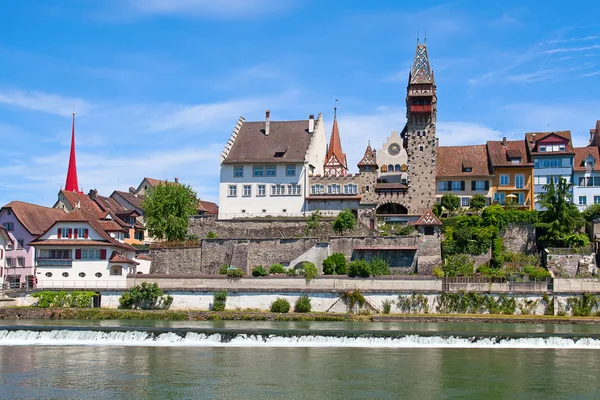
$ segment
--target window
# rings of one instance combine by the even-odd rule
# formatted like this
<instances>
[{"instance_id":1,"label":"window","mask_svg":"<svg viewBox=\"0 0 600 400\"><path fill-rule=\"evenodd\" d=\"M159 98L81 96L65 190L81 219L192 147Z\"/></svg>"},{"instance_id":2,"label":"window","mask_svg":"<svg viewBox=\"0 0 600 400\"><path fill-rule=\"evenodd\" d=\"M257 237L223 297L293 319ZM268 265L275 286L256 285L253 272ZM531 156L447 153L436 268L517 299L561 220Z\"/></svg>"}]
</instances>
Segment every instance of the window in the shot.
<instances>
[{"instance_id":1,"label":"window","mask_svg":"<svg viewBox=\"0 0 600 400\"><path fill-rule=\"evenodd\" d=\"M24 247L24 240L22 239L17 239L17 249L23 249Z\"/></svg>"},{"instance_id":2,"label":"window","mask_svg":"<svg viewBox=\"0 0 600 400\"><path fill-rule=\"evenodd\" d=\"M81 259L86 260L100 260L101 258L100 250L98 249L85 249L81 250Z\"/></svg>"},{"instance_id":3,"label":"window","mask_svg":"<svg viewBox=\"0 0 600 400\"><path fill-rule=\"evenodd\" d=\"M523 188L524 186L524 175L515 175L515 187L518 188Z\"/></svg>"},{"instance_id":4,"label":"window","mask_svg":"<svg viewBox=\"0 0 600 400\"><path fill-rule=\"evenodd\" d=\"M388 172L394 172L394 166L391 164L387 166Z\"/></svg>"},{"instance_id":5,"label":"window","mask_svg":"<svg viewBox=\"0 0 600 400\"><path fill-rule=\"evenodd\" d=\"M13 263L13 258L7 257L6 260L6 267L9 268L16 266Z\"/></svg>"},{"instance_id":6,"label":"window","mask_svg":"<svg viewBox=\"0 0 600 400\"><path fill-rule=\"evenodd\" d=\"M4 228L9 232L12 232L14 229L14 223L10 222L7 222L3 223Z\"/></svg>"},{"instance_id":7,"label":"window","mask_svg":"<svg viewBox=\"0 0 600 400\"><path fill-rule=\"evenodd\" d=\"M235 185L229 185L228 193L228 197L237 197L237 186Z\"/></svg>"},{"instance_id":8,"label":"window","mask_svg":"<svg viewBox=\"0 0 600 400\"><path fill-rule=\"evenodd\" d=\"M243 177L243 166L235 166L234 169L234 177L239 178Z\"/></svg>"},{"instance_id":9,"label":"window","mask_svg":"<svg viewBox=\"0 0 600 400\"><path fill-rule=\"evenodd\" d=\"M69 228L61 228L61 238L68 239L66 238L70 238L69 232Z\"/></svg>"},{"instance_id":10,"label":"window","mask_svg":"<svg viewBox=\"0 0 600 400\"><path fill-rule=\"evenodd\" d=\"M242 208L241 213L246 213L246 211L247 210L243 209Z\"/></svg>"},{"instance_id":11,"label":"window","mask_svg":"<svg viewBox=\"0 0 600 400\"><path fill-rule=\"evenodd\" d=\"M447 190L448 186L446 181L439 181L438 184L438 191L442 192Z\"/></svg>"},{"instance_id":12,"label":"window","mask_svg":"<svg viewBox=\"0 0 600 400\"><path fill-rule=\"evenodd\" d=\"M296 175L296 166L292 164L293 165L287 165L286 168L286 176L290 177L291 175L292 177Z\"/></svg>"},{"instance_id":13,"label":"window","mask_svg":"<svg viewBox=\"0 0 600 400\"><path fill-rule=\"evenodd\" d=\"M69 250L50 250L49 255L51 259L69 259L71 251Z\"/></svg>"},{"instance_id":14,"label":"window","mask_svg":"<svg viewBox=\"0 0 600 400\"><path fill-rule=\"evenodd\" d=\"M538 158L534 159L534 168L549 168L564 167L568 167L572 165L572 158L548 157Z\"/></svg>"},{"instance_id":15,"label":"window","mask_svg":"<svg viewBox=\"0 0 600 400\"><path fill-rule=\"evenodd\" d=\"M340 194L341 190L341 188L339 184L331 184L329 185L328 186L328 194Z\"/></svg>"},{"instance_id":16,"label":"window","mask_svg":"<svg viewBox=\"0 0 600 400\"><path fill-rule=\"evenodd\" d=\"M395 167L395 171L397 172L401 172L401 166L398 164L396 164Z\"/></svg>"},{"instance_id":17,"label":"window","mask_svg":"<svg viewBox=\"0 0 600 400\"><path fill-rule=\"evenodd\" d=\"M63 271L62 276L66 278L67 277L69 277L69 273L68 272L64 272Z\"/></svg>"},{"instance_id":18,"label":"window","mask_svg":"<svg viewBox=\"0 0 600 400\"><path fill-rule=\"evenodd\" d=\"M594 196L594 204L600 204L600 196Z\"/></svg>"},{"instance_id":19,"label":"window","mask_svg":"<svg viewBox=\"0 0 600 400\"><path fill-rule=\"evenodd\" d=\"M486 185L487 181L486 181L478 180L480 181L475 181L475 190L478 191L486 190Z\"/></svg>"},{"instance_id":20,"label":"window","mask_svg":"<svg viewBox=\"0 0 600 400\"><path fill-rule=\"evenodd\" d=\"M461 181L452 181L452 187L451 185L452 191L461 191Z\"/></svg>"},{"instance_id":21,"label":"window","mask_svg":"<svg viewBox=\"0 0 600 400\"><path fill-rule=\"evenodd\" d=\"M424 234L427 235L434 235L434 227L430 226L425 226L424 229Z\"/></svg>"},{"instance_id":22,"label":"window","mask_svg":"<svg viewBox=\"0 0 600 400\"><path fill-rule=\"evenodd\" d=\"M288 194L291 195L301 195L301 185L293 184L292 185L288 185Z\"/></svg>"},{"instance_id":23,"label":"window","mask_svg":"<svg viewBox=\"0 0 600 400\"><path fill-rule=\"evenodd\" d=\"M259 177L263 176L264 171L262 166L254 166L253 169L253 176L255 177Z\"/></svg>"},{"instance_id":24,"label":"window","mask_svg":"<svg viewBox=\"0 0 600 400\"><path fill-rule=\"evenodd\" d=\"M546 185L548 182L548 177L546 176L538 176L534 177L534 184L537 185Z\"/></svg>"},{"instance_id":25,"label":"window","mask_svg":"<svg viewBox=\"0 0 600 400\"><path fill-rule=\"evenodd\" d=\"M124 269L120 266L112 266L110 269L110 275L115 276L121 276L122 274L122 269Z\"/></svg>"},{"instance_id":26,"label":"window","mask_svg":"<svg viewBox=\"0 0 600 400\"><path fill-rule=\"evenodd\" d=\"M50 278L50 276L51 278L53 274L51 272L47 272L46 271L45 276Z\"/></svg>"},{"instance_id":27,"label":"window","mask_svg":"<svg viewBox=\"0 0 600 400\"><path fill-rule=\"evenodd\" d=\"M279 196L281 195L285 195L286 186L284 185L279 184L277 185L272 185L271 188L271 195Z\"/></svg>"},{"instance_id":28,"label":"window","mask_svg":"<svg viewBox=\"0 0 600 400\"><path fill-rule=\"evenodd\" d=\"M518 201L519 205L524 205L525 199L525 193L518 193Z\"/></svg>"},{"instance_id":29,"label":"window","mask_svg":"<svg viewBox=\"0 0 600 400\"><path fill-rule=\"evenodd\" d=\"M508 186L510 181L509 176L508 174L504 174L500 175L500 185L503 186Z\"/></svg>"},{"instance_id":30,"label":"window","mask_svg":"<svg viewBox=\"0 0 600 400\"><path fill-rule=\"evenodd\" d=\"M266 186L263 184L257 186L257 196L266 196Z\"/></svg>"},{"instance_id":31,"label":"window","mask_svg":"<svg viewBox=\"0 0 600 400\"><path fill-rule=\"evenodd\" d=\"M243 185L243 196L246 197L250 197L252 193L251 186L252 185Z\"/></svg>"},{"instance_id":32,"label":"window","mask_svg":"<svg viewBox=\"0 0 600 400\"><path fill-rule=\"evenodd\" d=\"M470 167L465 167L463 170L463 172L472 172L472 168Z\"/></svg>"},{"instance_id":33,"label":"window","mask_svg":"<svg viewBox=\"0 0 600 400\"><path fill-rule=\"evenodd\" d=\"M22 257L18 257L17 260L17 267L22 268L25 266L25 259Z\"/></svg>"},{"instance_id":34,"label":"window","mask_svg":"<svg viewBox=\"0 0 600 400\"><path fill-rule=\"evenodd\" d=\"M461 206L464 207L469 207L470 205L470 198L466 197L462 197L464 198L461 198Z\"/></svg>"},{"instance_id":35,"label":"window","mask_svg":"<svg viewBox=\"0 0 600 400\"><path fill-rule=\"evenodd\" d=\"M95 276L98 278L102 277L102 273L98 272L94 274L96 275Z\"/></svg>"},{"instance_id":36,"label":"window","mask_svg":"<svg viewBox=\"0 0 600 400\"><path fill-rule=\"evenodd\" d=\"M79 277L83 278L87 275L83 272L81 272L77 275L79 275Z\"/></svg>"},{"instance_id":37,"label":"window","mask_svg":"<svg viewBox=\"0 0 600 400\"><path fill-rule=\"evenodd\" d=\"M420 146L419 149L422 153L423 150L423 146Z\"/></svg>"},{"instance_id":38,"label":"window","mask_svg":"<svg viewBox=\"0 0 600 400\"><path fill-rule=\"evenodd\" d=\"M344 194L357 194L358 190L358 189L357 185L353 184L348 184L344 185Z\"/></svg>"},{"instance_id":39,"label":"window","mask_svg":"<svg viewBox=\"0 0 600 400\"><path fill-rule=\"evenodd\" d=\"M578 200L578 204L581 205L587 205L587 196L579 196Z\"/></svg>"},{"instance_id":40,"label":"window","mask_svg":"<svg viewBox=\"0 0 600 400\"><path fill-rule=\"evenodd\" d=\"M504 204L506 200L506 194L502 192L496 192L494 196L494 201L500 204Z\"/></svg>"},{"instance_id":41,"label":"window","mask_svg":"<svg viewBox=\"0 0 600 400\"><path fill-rule=\"evenodd\" d=\"M540 145L539 147L539 151L542 152L546 152L546 146L544 145Z\"/></svg>"},{"instance_id":42,"label":"window","mask_svg":"<svg viewBox=\"0 0 600 400\"><path fill-rule=\"evenodd\" d=\"M315 185L311 185L311 194L315 195L318 194L323 194L325 191L324 185L318 184L313 184Z\"/></svg>"},{"instance_id":43,"label":"window","mask_svg":"<svg viewBox=\"0 0 600 400\"><path fill-rule=\"evenodd\" d=\"M78 228L77 231L77 237L80 238L87 238L87 229L83 228ZM131 224L131 221L128 222Z\"/></svg>"},{"instance_id":44,"label":"window","mask_svg":"<svg viewBox=\"0 0 600 400\"><path fill-rule=\"evenodd\" d=\"M266 169L266 176L271 177L275 177L276 175L276 166L267 166Z\"/></svg>"},{"instance_id":45,"label":"window","mask_svg":"<svg viewBox=\"0 0 600 400\"><path fill-rule=\"evenodd\" d=\"M144 232L142 231L135 231L134 234L134 239L141 241L145 240L144 239Z\"/></svg>"}]
</instances>

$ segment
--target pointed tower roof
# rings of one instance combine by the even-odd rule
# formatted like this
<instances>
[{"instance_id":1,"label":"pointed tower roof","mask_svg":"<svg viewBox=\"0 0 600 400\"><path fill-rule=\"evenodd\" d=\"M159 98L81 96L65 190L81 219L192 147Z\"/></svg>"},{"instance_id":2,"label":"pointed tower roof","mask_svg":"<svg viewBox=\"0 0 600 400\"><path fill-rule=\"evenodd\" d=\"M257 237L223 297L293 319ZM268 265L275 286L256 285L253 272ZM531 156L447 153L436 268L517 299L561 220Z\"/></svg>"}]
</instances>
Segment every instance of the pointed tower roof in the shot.
<instances>
[{"instance_id":1,"label":"pointed tower roof","mask_svg":"<svg viewBox=\"0 0 600 400\"><path fill-rule=\"evenodd\" d=\"M378 167L378 166L375 159L374 153L369 143L363 157L357 165L358 167L371 166Z\"/></svg>"},{"instance_id":2,"label":"pointed tower roof","mask_svg":"<svg viewBox=\"0 0 600 400\"><path fill-rule=\"evenodd\" d=\"M68 169L65 186L65 191L71 192L82 193L79 189L78 182L76 163L75 146L75 140L74 125L75 115L73 112L72 129L72 133L70 155Z\"/></svg>"},{"instance_id":3,"label":"pointed tower roof","mask_svg":"<svg viewBox=\"0 0 600 400\"><path fill-rule=\"evenodd\" d=\"M427 48L425 44L417 44L416 52L412 68L409 79L409 84L434 84L434 78L433 73L431 69L428 57Z\"/></svg>"},{"instance_id":4,"label":"pointed tower roof","mask_svg":"<svg viewBox=\"0 0 600 400\"><path fill-rule=\"evenodd\" d=\"M347 168L346 155L342 150L341 142L338 125L336 118L334 116L334 120L330 140L325 162L331 159L332 155L336 157L340 164Z\"/></svg>"}]
</instances>

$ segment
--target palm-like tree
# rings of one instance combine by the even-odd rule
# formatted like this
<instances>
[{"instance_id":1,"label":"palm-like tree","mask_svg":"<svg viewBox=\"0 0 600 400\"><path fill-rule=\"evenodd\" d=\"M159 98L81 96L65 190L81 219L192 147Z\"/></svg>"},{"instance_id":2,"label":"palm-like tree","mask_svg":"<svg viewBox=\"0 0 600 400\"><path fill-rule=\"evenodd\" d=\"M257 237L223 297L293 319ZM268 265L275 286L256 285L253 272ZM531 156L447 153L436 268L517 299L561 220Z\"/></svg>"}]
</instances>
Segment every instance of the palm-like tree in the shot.
<instances>
[{"instance_id":1,"label":"palm-like tree","mask_svg":"<svg viewBox=\"0 0 600 400\"><path fill-rule=\"evenodd\" d=\"M551 176L550 182L542 188L546 191L539 195L538 198L543 210L540 214L540 220L536 226L542 229L543 233L540 237L541 242L546 246L562 247L565 246L567 237L573 234L575 230L581 226L583 221L577 207L571 202L572 196L571 191L573 184L568 182L563 178L559 178L556 185Z\"/></svg>"}]
</instances>

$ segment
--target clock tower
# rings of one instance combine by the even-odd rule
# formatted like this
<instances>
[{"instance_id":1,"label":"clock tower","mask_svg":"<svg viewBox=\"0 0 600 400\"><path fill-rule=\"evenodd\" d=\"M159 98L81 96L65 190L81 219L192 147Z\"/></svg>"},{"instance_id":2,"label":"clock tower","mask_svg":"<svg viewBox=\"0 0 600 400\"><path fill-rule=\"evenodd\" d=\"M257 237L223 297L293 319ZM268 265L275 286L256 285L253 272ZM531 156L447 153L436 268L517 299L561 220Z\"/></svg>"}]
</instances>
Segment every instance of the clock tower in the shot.
<instances>
[{"instance_id":1,"label":"clock tower","mask_svg":"<svg viewBox=\"0 0 600 400\"><path fill-rule=\"evenodd\" d=\"M404 148L402 136L396 131L392 131L390 136L387 139L377 153L377 159L379 166L378 178L381 182L388 183L407 183L408 158L406 149Z\"/></svg>"},{"instance_id":2,"label":"clock tower","mask_svg":"<svg viewBox=\"0 0 600 400\"><path fill-rule=\"evenodd\" d=\"M409 75L406 102L407 123L402 133L404 147L408 155L407 171L408 199L410 213L421 213L432 207L435 200L436 180L436 111L437 101L434 74L431 69L426 44L418 44L412 68Z\"/></svg>"}]
</instances>

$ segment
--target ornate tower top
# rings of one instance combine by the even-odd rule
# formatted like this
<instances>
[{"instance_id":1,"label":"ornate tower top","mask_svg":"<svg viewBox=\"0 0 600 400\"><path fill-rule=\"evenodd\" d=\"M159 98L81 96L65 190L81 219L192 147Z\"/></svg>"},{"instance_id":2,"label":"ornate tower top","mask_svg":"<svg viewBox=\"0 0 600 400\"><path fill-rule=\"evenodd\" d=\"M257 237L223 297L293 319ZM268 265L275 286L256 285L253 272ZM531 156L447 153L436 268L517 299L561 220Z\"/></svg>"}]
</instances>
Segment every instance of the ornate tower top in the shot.
<instances>
[{"instance_id":1,"label":"ornate tower top","mask_svg":"<svg viewBox=\"0 0 600 400\"><path fill-rule=\"evenodd\" d=\"M361 172L368 171L375 171L378 169L378 165L376 161L376 152L372 150L372 149L369 143L363 157L357 165Z\"/></svg>"},{"instance_id":2,"label":"ornate tower top","mask_svg":"<svg viewBox=\"0 0 600 400\"><path fill-rule=\"evenodd\" d=\"M68 169L65 186L64 190L71 192L82 193L79 189L76 164L75 145L75 140L74 125L75 115L73 112L72 127L72 133L70 155Z\"/></svg>"},{"instance_id":3,"label":"ornate tower top","mask_svg":"<svg viewBox=\"0 0 600 400\"><path fill-rule=\"evenodd\" d=\"M340 135L336 115L337 107L334 107L334 118L330 140L330 141L324 163L324 174L331 176L345 176L349 172L347 166L346 154L342 150Z\"/></svg>"},{"instance_id":4,"label":"ornate tower top","mask_svg":"<svg viewBox=\"0 0 600 400\"><path fill-rule=\"evenodd\" d=\"M417 44L416 52L411 72L409 78L409 84L435 84L433 72L430 67L429 59L428 57L427 48L425 44Z\"/></svg>"}]
</instances>

